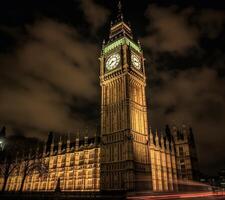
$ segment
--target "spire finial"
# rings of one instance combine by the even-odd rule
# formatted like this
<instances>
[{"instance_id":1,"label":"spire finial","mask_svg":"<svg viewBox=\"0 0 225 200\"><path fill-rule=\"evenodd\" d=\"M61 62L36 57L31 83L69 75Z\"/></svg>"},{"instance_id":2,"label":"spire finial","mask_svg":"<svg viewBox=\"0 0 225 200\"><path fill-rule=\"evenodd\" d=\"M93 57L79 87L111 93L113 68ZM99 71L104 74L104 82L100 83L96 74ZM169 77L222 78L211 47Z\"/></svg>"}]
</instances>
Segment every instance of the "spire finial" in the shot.
<instances>
[{"instance_id":1,"label":"spire finial","mask_svg":"<svg viewBox=\"0 0 225 200\"><path fill-rule=\"evenodd\" d=\"M123 20L122 6L121 0L119 0L118 5L118 19Z\"/></svg>"},{"instance_id":2,"label":"spire finial","mask_svg":"<svg viewBox=\"0 0 225 200\"><path fill-rule=\"evenodd\" d=\"M122 9L122 5L121 0L119 0L118 4L118 8L120 12Z\"/></svg>"}]
</instances>

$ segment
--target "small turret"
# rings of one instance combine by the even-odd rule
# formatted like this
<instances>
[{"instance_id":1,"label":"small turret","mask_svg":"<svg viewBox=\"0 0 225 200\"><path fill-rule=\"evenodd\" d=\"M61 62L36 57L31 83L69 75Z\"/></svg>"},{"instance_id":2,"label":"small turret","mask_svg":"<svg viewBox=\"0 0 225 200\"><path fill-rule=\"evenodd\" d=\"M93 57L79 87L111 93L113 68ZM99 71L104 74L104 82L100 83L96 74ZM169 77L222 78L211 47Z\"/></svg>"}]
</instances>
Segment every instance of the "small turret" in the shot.
<instances>
[{"instance_id":1,"label":"small turret","mask_svg":"<svg viewBox=\"0 0 225 200\"><path fill-rule=\"evenodd\" d=\"M166 150L169 151L170 151L170 147L168 139L167 138L165 144L166 142Z\"/></svg>"},{"instance_id":2,"label":"small turret","mask_svg":"<svg viewBox=\"0 0 225 200\"><path fill-rule=\"evenodd\" d=\"M176 135L174 134L176 134L178 129L176 125L174 123L172 126L172 134Z\"/></svg>"},{"instance_id":3,"label":"small turret","mask_svg":"<svg viewBox=\"0 0 225 200\"><path fill-rule=\"evenodd\" d=\"M38 158L39 154L39 145L37 145L36 152L35 153L35 157Z\"/></svg>"},{"instance_id":4,"label":"small turret","mask_svg":"<svg viewBox=\"0 0 225 200\"><path fill-rule=\"evenodd\" d=\"M105 38L102 43L102 52L103 54L103 50L105 46Z\"/></svg>"},{"instance_id":5,"label":"small turret","mask_svg":"<svg viewBox=\"0 0 225 200\"><path fill-rule=\"evenodd\" d=\"M165 147L164 142L164 138L162 134L161 135L160 141L161 145L161 148L164 149Z\"/></svg>"},{"instance_id":6,"label":"small turret","mask_svg":"<svg viewBox=\"0 0 225 200\"><path fill-rule=\"evenodd\" d=\"M175 147L173 142L172 140L170 144L171 146L171 151L173 155L175 152Z\"/></svg>"},{"instance_id":7,"label":"small turret","mask_svg":"<svg viewBox=\"0 0 225 200\"><path fill-rule=\"evenodd\" d=\"M154 144L153 137L152 129L150 128L149 134L150 144Z\"/></svg>"},{"instance_id":8,"label":"small turret","mask_svg":"<svg viewBox=\"0 0 225 200\"><path fill-rule=\"evenodd\" d=\"M68 133L67 137L67 141L66 152L69 152L70 150L70 133Z\"/></svg>"},{"instance_id":9,"label":"small turret","mask_svg":"<svg viewBox=\"0 0 225 200\"><path fill-rule=\"evenodd\" d=\"M58 143L58 153L61 153L62 149L62 144L61 135Z\"/></svg>"},{"instance_id":10,"label":"small turret","mask_svg":"<svg viewBox=\"0 0 225 200\"><path fill-rule=\"evenodd\" d=\"M75 146L75 150L78 151L79 147L79 137L76 137Z\"/></svg>"},{"instance_id":11,"label":"small turret","mask_svg":"<svg viewBox=\"0 0 225 200\"><path fill-rule=\"evenodd\" d=\"M159 146L159 141L158 132L156 128L155 140L156 146Z\"/></svg>"},{"instance_id":12,"label":"small turret","mask_svg":"<svg viewBox=\"0 0 225 200\"><path fill-rule=\"evenodd\" d=\"M186 125L184 123L182 126L182 131L181 131L183 135L183 139L186 140L188 139L188 130Z\"/></svg>"},{"instance_id":13,"label":"small turret","mask_svg":"<svg viewBox=\"0 0 225 200\"><path fill-rule=\"evenodd\" d=\"M138 47L141 49L142 49L140 40L138 40L137 43L138 43Z\"/></svg>"},{"instance_id":14,"label":"small turret","mask_svg":"<svg viewBox=\"0 0 225 200\"><path fill-rule=\"evenodd\" d=\"M54 153L54 137L53 137L50 149L50 155L53 155Z\"/></svg>"},{"instance_id":15,"label":"small turret","mask_svg":"<svg viewBox=\"0 0 225 200\"><path fill-rule=\"evenodd\" d=\"M44 143L43 152L42 156L44 157L46 154L47 145L45 144Z\"/></svg>"},{"instance_id":16,"label":"small turret","mask_svg":"<svg viewBox=\"0 0 225 200\"><path fill-rule=\"evenodd\" d=\"M88 145L88 136L85 136L84 139L84 146L87 147Z\"/></svg>"}]
</instances>

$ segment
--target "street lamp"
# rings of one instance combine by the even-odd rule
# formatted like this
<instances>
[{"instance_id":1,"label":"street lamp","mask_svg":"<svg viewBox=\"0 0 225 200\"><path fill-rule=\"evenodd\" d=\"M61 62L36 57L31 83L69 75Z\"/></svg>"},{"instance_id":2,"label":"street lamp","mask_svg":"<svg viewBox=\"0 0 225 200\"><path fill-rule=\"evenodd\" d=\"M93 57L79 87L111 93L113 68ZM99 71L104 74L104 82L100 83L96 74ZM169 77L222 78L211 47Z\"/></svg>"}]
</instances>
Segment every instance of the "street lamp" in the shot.
<instances>
[{"instance_id":1,"label":"street lamp","mask_svg":"<svg viewBox=\"0 0 225 200\"><path fill-rule=\"evenodd\" d=\"M3 139L0 139L0 151L3 151L4 147L4 143Z\"/></svg>"}]
</instances>

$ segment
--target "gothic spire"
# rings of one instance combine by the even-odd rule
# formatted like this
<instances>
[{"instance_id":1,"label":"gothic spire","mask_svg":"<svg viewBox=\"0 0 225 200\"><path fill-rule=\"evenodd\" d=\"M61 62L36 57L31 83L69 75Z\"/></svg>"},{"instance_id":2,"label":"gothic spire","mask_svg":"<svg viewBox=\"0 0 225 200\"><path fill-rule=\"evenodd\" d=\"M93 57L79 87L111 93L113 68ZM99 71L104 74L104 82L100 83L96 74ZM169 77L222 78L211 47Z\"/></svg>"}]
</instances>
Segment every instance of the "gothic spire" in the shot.
<instances>
[{"instance_id":1,"label":"gothic spire","mask_svg":"<svg viewBox=\"0 0 225 200\"><path fill-rule=\"evenodd\" d=\"M117 16L118 20L123 21L123 17L122 6L121 0L119 0L118 5L118 15Z\"/></svg>"},{"instance_id":2,"label":"gothic spire","mask_svg":"<svg viewBox=\"0 0 225 200\"><path fill-rule=\"evenodd\" d=\"M156 146L159 146L159 139L158 130L156 128L155 135L155 140Z\"/></svg>"},{"instance_id":3,"label":"gothic spire","mask_svg":"<svg viewBox=\"0 0 225 200\"><path fill-rule=\"evenodd\" d=\"M131 29L129 23L127 23L125 22L123 14L121 1L119 0L118 4L118 8L117 12L116 19L111 22L111 27L110 31L109 42L116 40L117 38L126 37L130 39L133 39L133 37Z\"/></svg>"}]
</instances>

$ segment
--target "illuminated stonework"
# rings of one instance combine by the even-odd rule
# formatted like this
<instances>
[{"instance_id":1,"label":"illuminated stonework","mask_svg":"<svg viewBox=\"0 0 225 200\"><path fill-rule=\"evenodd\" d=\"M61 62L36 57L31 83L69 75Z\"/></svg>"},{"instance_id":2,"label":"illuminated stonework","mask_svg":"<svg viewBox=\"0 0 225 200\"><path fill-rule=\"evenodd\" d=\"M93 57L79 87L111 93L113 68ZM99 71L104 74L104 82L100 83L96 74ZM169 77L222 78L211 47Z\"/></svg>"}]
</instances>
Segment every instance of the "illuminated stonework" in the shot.
<instances>
[{"instance_id":1,"label":"illuminated stonework","mask_svg":"<svg viewBox=\"0 0 225 200\"><path fill-rule=\"evenodd\" d=\"M176 191L178 190L177 179L177 174L176 157L175 152L174 145L167 140L169 139L164 139L164 137L159 138L157 132L156 132L155 136L155 140L154 140L152 131L151 133L150 131L150 143L149 147L150 153L151 165L152 177L152 181L153 191Z\"/></svg>"},{"instance_id":2,"label":"illuminated stonework","mask_svg":"<svg viewBox=\"0 0 225 200\"><path fill-rule=\"evenodd\" d=\"M100 191L100 186L99 182L100 178L100 148L98 144L94 143L88 143L88 138L85 138L83 145L77 138L75 144L70 144L70 140L67 141L67 145L62 150L62 142L60 142L56 145L52 144L50 152L43 152L42 158L48 167L48 174L42 177L34 171L32 174L28 175L26 179L24 184L23 191L55 191L58 179L60 179L60 189L63 191ZM19 191L21 184L22 179L21 174L22 173L23 163L21 163L20 168L15 170L13 174L9 177L6 188L7 191ZM2 187L3 181L1 178L1 184L0 188Z\"/></svg>"}]
</instances>

